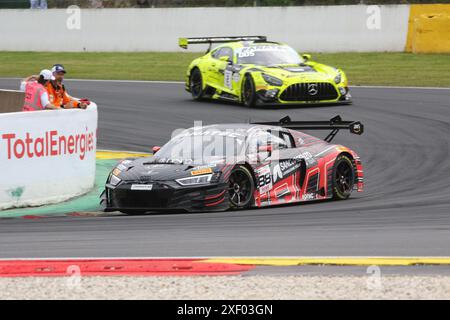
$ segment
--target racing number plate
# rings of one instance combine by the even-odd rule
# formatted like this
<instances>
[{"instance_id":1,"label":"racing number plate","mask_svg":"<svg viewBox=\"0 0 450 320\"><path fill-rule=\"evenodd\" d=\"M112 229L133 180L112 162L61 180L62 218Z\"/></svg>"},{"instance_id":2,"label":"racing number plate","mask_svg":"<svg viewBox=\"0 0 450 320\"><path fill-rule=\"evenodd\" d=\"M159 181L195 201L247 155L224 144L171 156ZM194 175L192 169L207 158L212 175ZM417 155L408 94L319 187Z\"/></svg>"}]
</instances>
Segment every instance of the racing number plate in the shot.
<instances>
[{"instance_id":1,"label":"racing number plate","mask_svg":"<svg viewBox=\"0 0 450 320\"><path fill-rule=\"evenodd\" d=\"M271 172L270 167L269 165L263 167L257 171L257 186L258 188L260 193L264 193L269 192L272 188L273 185Z\"/></svg>"}]
</instances>

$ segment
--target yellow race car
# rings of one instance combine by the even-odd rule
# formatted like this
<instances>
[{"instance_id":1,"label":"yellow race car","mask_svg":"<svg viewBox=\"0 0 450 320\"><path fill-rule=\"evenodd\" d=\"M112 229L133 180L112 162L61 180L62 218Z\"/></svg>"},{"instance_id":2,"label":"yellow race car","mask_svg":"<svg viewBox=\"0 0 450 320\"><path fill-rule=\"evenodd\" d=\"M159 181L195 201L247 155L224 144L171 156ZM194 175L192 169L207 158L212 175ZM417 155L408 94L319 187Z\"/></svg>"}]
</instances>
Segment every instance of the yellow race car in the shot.
<instances>
[{"instance_id":1,"label":"yellow race car","mask_svg":"<svg viewBox=\"0 0 450 320\"><path fill-rule=\"evenodd\" d=\"M351 104L351 98L345 73L340 69L314 62L308 54L299 55L294 49L285 44L268 41L265 36L239 36L235 37L219 37L179 38L179 46L187 50L189 44L210 44L206 54L192 61L188 68L186 75L186 90L191 93L193 98L197 100L205 98L218 99L238 102L250 107L257 105L292 104ZM222 44L211 50L213 43L220 43Z\"/></svg>"}]
</instances>

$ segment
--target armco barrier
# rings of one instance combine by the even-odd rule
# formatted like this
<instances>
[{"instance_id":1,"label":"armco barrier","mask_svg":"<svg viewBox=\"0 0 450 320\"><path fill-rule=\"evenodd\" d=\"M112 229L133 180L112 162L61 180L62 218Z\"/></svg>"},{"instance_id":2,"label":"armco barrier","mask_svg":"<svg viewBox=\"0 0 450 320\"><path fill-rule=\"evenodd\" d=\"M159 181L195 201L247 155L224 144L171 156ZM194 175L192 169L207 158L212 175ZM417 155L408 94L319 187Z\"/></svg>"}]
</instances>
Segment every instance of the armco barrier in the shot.
<instances>
[{"instance_id":1,"label":"armco barrier","mask_svg":"<svg viewBox=\"0 0 450 320\"><path fill-rule=\"evenodd\" d=\"M60 202L87 192L94 186L96 158L97 108L96 104L92 104L85 110L75 109L71 110L5 113L0 114L0 167L2 168L0 176L0 210L16 207L34 206Z\"/></svg>"},{"instance_id":2,"label":"armco barrier","mask_svg":"<svg viewBox=\"0 0 450 320\"><path fill-rule=\"evenodd\" d=\"M263 7L207 8L162 8L140 9L83 9L79 12L72 10L57 9L47 10L0 10L0 27L1 33L0 50L15 51L122 51L181 51L177 41L178 37L242 35L266 35L272 40L286 42L299 51L326 52L351 51L404 51L408 26L409 5L368 6L363 5L335 6ZM45 40L29 31L37 28L45 31ZM192 46L191 51L204 51L204 46Z\"/></svg>"}]
</instances>

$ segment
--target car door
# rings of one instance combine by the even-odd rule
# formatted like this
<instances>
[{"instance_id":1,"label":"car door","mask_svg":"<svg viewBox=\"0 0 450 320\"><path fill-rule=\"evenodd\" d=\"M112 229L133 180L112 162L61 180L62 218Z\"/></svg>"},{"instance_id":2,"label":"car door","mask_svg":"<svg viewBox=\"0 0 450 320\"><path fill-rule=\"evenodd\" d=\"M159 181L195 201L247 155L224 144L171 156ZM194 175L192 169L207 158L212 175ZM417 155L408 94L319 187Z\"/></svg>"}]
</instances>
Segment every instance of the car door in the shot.
<instances>
[{"instance_id":1,"label":"car door","mask_svg":"<svg viewBox=\"0 0 450 320\"><path fill-rule=\"evenodd\" d=\"M282 131L267 130L264 133L260 132L256 137L258 166L255 170L256 182L256 187L258 191L258 200L260 205L279 204L292 202L298 200L300 192L301 170L302 161L294 157L297 153L294 141L292 137L288 132ZM265 145L270 146L270 150L266 151Z\"/></svg>"},{"instance_id":2,"label":"car door","mask_svg":"<svg viewBox=\"0 0 450 320\"><path fill-rule=\"evenodd\" d=\"M233 87L232 80L233 73L230 67L232 66L233 62L233 49L229 47L220 47L217 51L213 52L212 57L213 58L211 64L209 68L211 78L213 85L216 89L230 93L233 91ZM227 56L229 59L223 61Z\"/></svg>"}]
</instances>

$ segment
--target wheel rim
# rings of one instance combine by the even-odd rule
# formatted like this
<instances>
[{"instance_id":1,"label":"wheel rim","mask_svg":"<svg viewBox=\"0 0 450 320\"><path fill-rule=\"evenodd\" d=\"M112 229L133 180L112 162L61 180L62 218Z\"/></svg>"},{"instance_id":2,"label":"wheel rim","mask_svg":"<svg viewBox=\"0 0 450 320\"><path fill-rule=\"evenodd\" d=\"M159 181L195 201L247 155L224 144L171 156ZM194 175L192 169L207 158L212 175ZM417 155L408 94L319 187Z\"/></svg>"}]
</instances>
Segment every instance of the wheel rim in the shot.
<instances>
[{"instance_id":1,"label":"wheel rim","mask_svg":"<svg viewBox=\"0 0 450 320\"><path fill-rule=\"evenodd\" d=\"M339 163L336 169L335 176L335 185L339 191L339 192L343 194L347 194L351 192L353 188L353 176L352 169L349 165L349 164L345 162L340 162L342 163Z\"/></svg>"},{"instance_id":2,"label":"wheel rim","mask_svg":"<svg viewBox=\"0 0 450 320\"><path fill-rule=\"evenodd\" d=\"M190 88L193 95L197 97L200 95L202 88L202 81L200 72L196 71L192 74L191 79Z\"/></svg>"},{"instance_id":3,"label":"wheel rim","mask_svg":"<svg viewBox=\"0 0 450 320\"><path fill-rule=\"evenodd\" d=\"M248 204L250 200L252 195L251 184L250 180L247 174L242 170L237 170L231 174L229 181L229 193L230 201L234 206L238 207L242 207Z\"/></svg>"},{"instance_id":4,"label":"wheel rim","mask_svg":"<svg viewBox=\"0 0 450 320\"><path fill-rule=\"evenodd\" d=\"M253 93L253 89L250 81L252 80L248 79L248 77L244 83L244 99L245 103L248 103L250 100Z\"/></svg>"}]
</instances>

